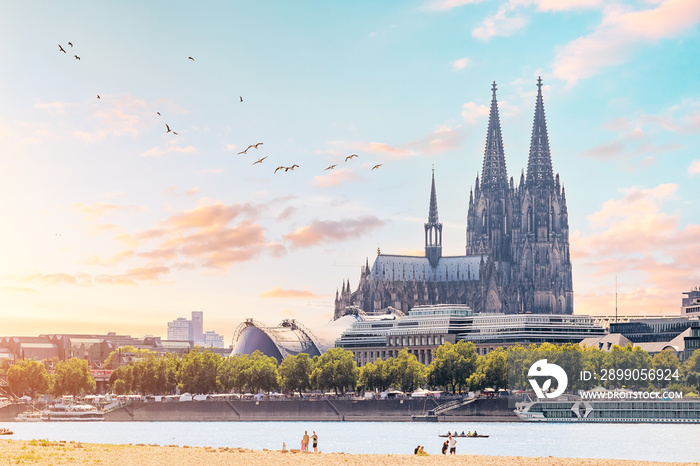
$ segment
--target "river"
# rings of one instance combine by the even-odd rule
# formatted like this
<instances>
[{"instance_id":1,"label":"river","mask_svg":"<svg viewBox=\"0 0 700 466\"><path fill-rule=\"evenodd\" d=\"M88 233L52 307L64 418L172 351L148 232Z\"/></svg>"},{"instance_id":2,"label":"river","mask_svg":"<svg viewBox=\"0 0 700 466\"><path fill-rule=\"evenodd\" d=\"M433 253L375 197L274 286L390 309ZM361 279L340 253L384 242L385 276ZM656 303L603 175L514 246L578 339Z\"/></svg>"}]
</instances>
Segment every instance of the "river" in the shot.
<instances>
[{"instance_id":1,"label":"river","mask_svg":"<svg viewBox=\"0 0 700 466\"><path fill-rule=\"evenodd\" d=\"M439 454L443 440L437 436L449 430L467 431L476 428L481 434L489 434L490 438L458 439L457 454L464 454L543 457L599 458L685 462L700 461L700 425L650 424L505 423L453 423L361 422L81 422L41 422L31 423L13 422L2 425L14 429L16 439L43 439L115 444L143 443L147 444L204 446L219 447L223 446L256 449L281 449L283 441L290 448L298 448L304 431L315 430L319 437L319 450L326 452L393 454L410 454L417 445L423 445L429 454Z\"/></svg>"}]
</instances>

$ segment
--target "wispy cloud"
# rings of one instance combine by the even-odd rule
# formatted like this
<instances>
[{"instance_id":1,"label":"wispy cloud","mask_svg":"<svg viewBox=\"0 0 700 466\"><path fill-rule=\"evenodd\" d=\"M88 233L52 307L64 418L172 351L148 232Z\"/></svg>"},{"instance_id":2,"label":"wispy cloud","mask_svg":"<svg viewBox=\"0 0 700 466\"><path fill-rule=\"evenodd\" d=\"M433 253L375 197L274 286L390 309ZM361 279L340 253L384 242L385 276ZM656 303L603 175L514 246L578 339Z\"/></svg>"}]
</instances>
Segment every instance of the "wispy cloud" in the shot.
<instances>
[{"instance_id":1,"label":"wispy cloud","mask_svg":"<svg viewBox=\"0 0 700 466\"><path fill-rule=\"evenodd\" d=\"M465 122L474 125L478 119L489 115L490 109L489 107L482 104L477 104L473 102L468 102L463 104L462 116Z\"/></svg>"},{"instance_id":2,"label":"wispy cloud","mask_svg":"<svg viewBox=\"0 0 700 466\"><path fill-rule=\"evenodd\" d=\"M466 68L469 63L470 63L470 59L468 57L464 57L451 62L452 67L456 70L460 70Z\"/></svg>"},{"instance_id":3,"label":"wispy cloud","mask_svg":"<svg viewBox=\"0 0 700 466\"><path fill-rule=\"evenodd\" d=\"M98 217L110 212L114 212L127 211L125 212L141 211L147 209L143 206L139 206L135 205L125 206L100 202L92 204L74 203L71 208L87 216Z\"/></svg>"},{"instance_id":4,"label":"wispy cloud","mask_svg":"<svg viewBox=\"0 0 700 466\"><path fill-rule=\"evenodd\" d=\"M406 147L411 147L415 152L428 155L433 155L456 150L460 148L465 136L460 125L453 127L446 125L442 125L433 132L420 140L409 143Z\"/></svg>"},{"instance_id":5,"label":"wispy cloud","mask_svg":"<svg viewBox=\"0 0 700 466\"><path fill-rule=\"evenodd\" d=\"M169 195L176 196L184 196L188 197L195 196L199 192L200 188L196 187L187 190L174 186L170 186L165 188L164 192Z\"/></svg>"},{"instance_id":6,"label":"wispy cloud","mask_svg":"<svg viewBox=\"0 0 700 466\"><path fill-rule=\"evenodd\" d=\"M470 4L479 3L484 0L432 0L426 5L425 5L424 9L431 10L444 11Z\"/></svg>"},{"instance_id":7,"label":"wispy cloud","mask_svg":"<svg viewBox=\"0 0 700 466\"><path fill-rule=\"evenodd\" d=\"M288 241L296 248L301 248L308 247L323 243L343 241L357 238L385 225L383 221L374 216L364 216L353 219L345 219L338 221L327 221L315 220L308 225L297 229L293 233L289 233L283 236L284 240Z\"/></svg>"},{"instance_id":8,"label":"wispy cloud","mask_svg":"<svg viewBox=\"0 0 700 466\"><path fill-rule=\"evenodd\" d=\"M184 147L175 146L171 146L166 148L162 148L157 146L147 151L140 154L145 157L160 157L166 154L171 153L183 153L188 154L192 153L196 153L199 151L193 146L189 145Z\"/></svg>"},{"instance_id":9,"label":"wispy cloud","mask_svg":"<svg viewBox=\"0 0 700 466\"><path fill-rule=\"evenodd\" d=\"M343 167L330 170L328 170L325 174L316 176L313 178L315 184L321 187L331 187L336 186L348 181L358 180L359 177L352 169Z\"/></svg>"},{"instance_id":10,"label":"wispy cloud","mask_svg":"<svg viewBox=\"0 0 700 466\"><path fill-rule=\"evenodd\" d=\"M267 298L309 298L313 299L318 297L308 290L297 290L289 289L285 290L280 287L275 287L271 289L260 294L260 297Z\"/></svg>"},{"instance_id":11,"label":"wispy cloud","mask_svg":"<svg viewBox=\"0 0 700 466\"><path fill-rule=\"evenodd\" d=\"M695 175L700 174L700 159L695 159L697 160L692 161L688 168L688 172L691 176Z\"/></svg>"},{"instance_id":12,"label":"wispy cloud","mask_svg":"<svg viewBox=\"0 0 700 466\"><path fill-rule=\"evenodd\" d=\"M617 5L605 9L602 22L590 33L564 45L558 52L552 66L554 77L567 81L568 85L573 85L578 81L595 75L602 68L619 64L630 58L640 46L683 35L694 27L700 20L700 3L695 0L664 0L655 7L642 10L632 11Z\"/></svg>"},{"instance_id":13,"label":"wispy cloud","mask_svg":"<svg viewBox=\"0 0 700 466\"><path fill-rule=\"evenodd\" d=\"M485 41L497 36L501 36L508 37L526 26L528 22L527 18L519 14L513 13L513 6L509 2L500 7L498 11L495 15L485 18L478 27L473 28L472 32L472 36L477 39Z\"/></svg>"}]
</instances>

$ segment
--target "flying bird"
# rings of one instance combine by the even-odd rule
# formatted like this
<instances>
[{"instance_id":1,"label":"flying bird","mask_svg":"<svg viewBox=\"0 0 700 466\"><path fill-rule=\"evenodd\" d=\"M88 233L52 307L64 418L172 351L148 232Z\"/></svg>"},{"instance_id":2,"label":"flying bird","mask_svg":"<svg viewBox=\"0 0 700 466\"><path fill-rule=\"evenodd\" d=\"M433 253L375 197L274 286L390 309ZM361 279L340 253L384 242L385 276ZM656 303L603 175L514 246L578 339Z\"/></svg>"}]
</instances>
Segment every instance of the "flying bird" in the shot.
<instances>
[{"instance_id":1,"label":"flying bird","mask_svg":"<svg viewBox=\"0 0 700 466\"><path fill-rule=\"evenodd\" d=\"M71 42L68 42L68 44L72 49L73 45Z\"/></svg>"},{"instance_id":2,"label":"flying bird","mask_svg":"<svg viewBox=\"0 0 700 466\"><path fill-rule=\"evenodd\" d=\"M378 165L373 166L371 170L377 169L378 168L382 166L384 164L376 164Z\"/></svg>"},{"instance_id":3,"label":"flying bird","mask_svg":"<svg viewBox=\"0 0 700 466\"><path fill-rule=\"evenodd\" d=\"M80 56L74 55L74 58L78 60L82 59L79 57Z\"/></svg>"},{"instance_id":4,"label":"flying bird","mask_svg":"<svg viewBox=\"0 0 700 466\"><path fill-rule=\"evenodd\" d=\"M160 116L161 116L161 113L159 112L155 112Z\"/></svg>"},{"instance_id":5,"label":"flying bird","mask_svg":"<svg viewBox=\"0 0 700 466\"><path fill-rule=\"evenodd\" d=\"M263 144L261 141L260 143L258 143L252 146L257 149L258 149L259 144L260 145L264 145Z\"/></svg>"},{"instance_id":6,"label":"flying bird","mask_svg":"<svg viewBox=\"0 0 700 466\"><path fill-rule=\"evenodd\" d=\"M240 102L243 102L242 96L239 96L240 100Z\"/></svg>"},{"instance_id":7,"label":"flying bird","mask_svg":"<svg viewBox=\"0 0 700 466\"><path fill-rule=\"evenodd\" d=\"M254 164L263 163L261 162L267 158L269 157L267 156L266 156L262 158L253 163L254 166Z\"/></svg>"},{"instance_id":8,"label":"flying bird","mask_svg":"<svg viewBox=\"0 0 700 466\"><path fill-rule=\"evenodd\" d=\"M66 53L66 52L59 43L58 45L61 52Z\"/></svg>"},{"instance_id":9,"label":"flying bird","mask_svg":"<svg viewBox=\"0 0 700 466\"><path fill-rule=\"evenodd\" d=\"M95 97L98 99L101 99L100 95L99 94Z\"/></svg>"},{"instance_id":10,"label":"flying bird","mask_svg":"<svg viewBox=\"0 0 700 466\"><path fill-rule=\"evenodd\" d=\"M178 133L174 131L172 131L174 135L178 135Z\"/></svg>"},{"instance_id":11,"label":"flying bird","mask_svg":"<svg viewBox=\"0 0 700 466\"><path fill-rule=\"evenodd\" d=\"M299 167L299 165L294 164L290 167L285 167L285 172L291 170L293 171L295 167Z\"/></svg>"},{"instance_id":12,"label":"flying bird","mask_svg":"<svg viewBox=\"0 0 700 466\"><path fill-rule=\"evenodd\" d=\"M166 133L172 132L171 131L171 129L170 129L168 124L166 123L165 125L167 130Z\"/></svg>"},{"instance_id":13,"label":"flying bird","mask_svg":"<svg viewBox=\"0 0 700 466\"><path fill-rule=\"evenodd\" d=\"M336 164L328 166L325 170L324 168L324 171L335 169L334 168L338 165Z\"/></svg>"},{"instance_id":14,"label":"flying bird","mask_svg":"<svg viewBox=\"0 0 700 466\"><path fill-rule=\"evenodd\" d=\"M284 169L286 172L287 168L283 166L279 166L275 169L274 173L275 173L280 170Z\"/></svg>"},{"instance_id":15,"label":"flying bird","mask_svg":"<svg viewBox=\"0 0 700 466\"><path fill-rule=\"evenodd\" d=\"M196 60L192 57L190 56L187 58L193 61L194 61Z\"/></svg>"},{"instance_id":16,"label":"flying bird","mask_svg":"<svg viewBox=\"0 0 700 466\"><path fill-rule=\"evenodd\" d=\"M345 158L345 162L349 161L348 160L359 156L356 154L352 154L350 155Z\"/></svg>"}]
</instances>

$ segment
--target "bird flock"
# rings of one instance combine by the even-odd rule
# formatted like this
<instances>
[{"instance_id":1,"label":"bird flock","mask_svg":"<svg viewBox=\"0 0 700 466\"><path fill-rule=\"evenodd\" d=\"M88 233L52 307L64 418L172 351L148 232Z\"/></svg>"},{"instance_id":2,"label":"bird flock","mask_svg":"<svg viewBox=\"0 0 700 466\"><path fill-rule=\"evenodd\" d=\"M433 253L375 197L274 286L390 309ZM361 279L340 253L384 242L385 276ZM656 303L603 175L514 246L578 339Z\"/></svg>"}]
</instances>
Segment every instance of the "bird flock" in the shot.
<instances>
[{"instance_id":1,"label":"bird flock","mask_svg":"<svg viewBox=\"0 0 700 466\"><path fill-rule=\"evenodd\" d=\"M285 173L300 167L297 163L290 166L277 166L273 173L275 174L279 171ZM237 155L247 155L249 149L258 149L263 143L259 141L258 143L249 145L246 149L238 153ZM166 134L171 133L176 136L180 133L171 129L168 123L164 123L166 128ZM344 163L360 156L354 153L344 157ZM323 171L334 170L338 165L338 163L327 166ZM252 165L260 164L269 157L265 156L252 163ZM60 52L67 54L67 52L59 42L58 46ZM382 164L375 164L370 171L374 170L384 165ZM80 61L81 57L74 53L74 59ZM69 41L67 44L73 50L73 43ZM194 62L195 60L191 55L186 58ZM96 94L96 99L101 100L100 94ZM240 103L243 103L243 97L239 95ZM155 112L158 116L162 116L160 111Z\"/></svg>"}]
</instances>

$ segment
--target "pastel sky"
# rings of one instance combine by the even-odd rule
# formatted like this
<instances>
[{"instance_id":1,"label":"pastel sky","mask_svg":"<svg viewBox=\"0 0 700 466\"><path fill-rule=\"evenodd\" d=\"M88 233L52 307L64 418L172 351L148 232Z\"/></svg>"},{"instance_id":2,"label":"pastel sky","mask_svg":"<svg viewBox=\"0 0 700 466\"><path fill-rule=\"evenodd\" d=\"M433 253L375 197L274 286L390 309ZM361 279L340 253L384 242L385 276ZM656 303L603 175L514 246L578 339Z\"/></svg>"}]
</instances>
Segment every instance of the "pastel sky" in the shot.
<instances>
[{"instance_id":1,"label":"pastel sky","mask_svg":"<svg viewBox=\"0 0 700 466\"><path fill-rule=\"evenodd\" d=\"M347 278L356 289L361 265L382 253L421 253L433 165L445 255L464 255L467 201L482 163L492 82L496 80L508 172L517 181L527 164L537 79L541 75L554 170L567 190L576 314L614 314L616 276L620 314L678 314L682 293L700 284L700 40L700 3L696 0L605 1L601 0L422 0L385 2L369 1L152 1L5 2L0 20L0 177L0 335L34 335L59 332L166 334L166 322L204 310L204 328L224 335L227 345L236 326L248 316L273 325L290 316L312 327L330 320L335 292ZM299 168L274 173L275 167L295 165Z\"/></svg>"}]
</instances>

